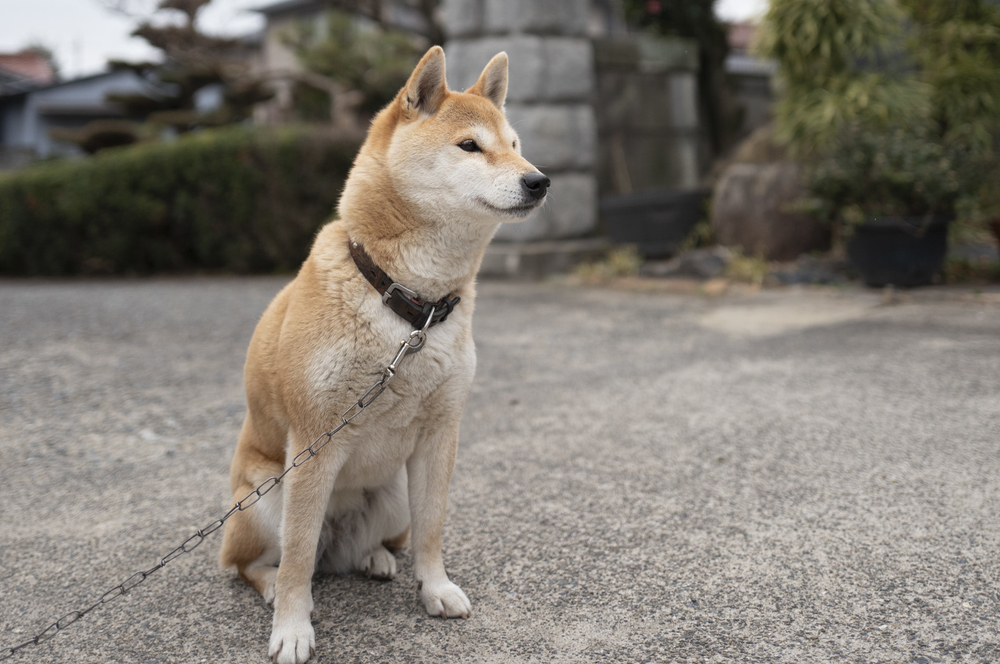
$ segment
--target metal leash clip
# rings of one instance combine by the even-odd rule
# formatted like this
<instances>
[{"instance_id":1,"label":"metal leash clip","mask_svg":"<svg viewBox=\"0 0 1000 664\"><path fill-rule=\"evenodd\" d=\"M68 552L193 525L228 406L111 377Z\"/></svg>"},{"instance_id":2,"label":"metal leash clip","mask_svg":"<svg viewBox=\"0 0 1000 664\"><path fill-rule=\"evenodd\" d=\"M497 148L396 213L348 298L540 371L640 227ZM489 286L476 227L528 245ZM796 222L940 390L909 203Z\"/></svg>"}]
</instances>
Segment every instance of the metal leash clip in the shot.
<instances>
[{"instance_id":1,"label":"metal leash clip","mask_svg":"<svg viewBox=\"0 0 1000 664\"><path fill-rule=\"evenodd\" d=\"M402 360L408 355L417 352L422 349L426 341L426 332L429 327L436 309L431 305L429 314L422 328L411 332L409 338L400 342L400 348L392 362L386 367L383 373L381 383L382 386L386 385L395 375Z\"/></svg>"}]
</instances>

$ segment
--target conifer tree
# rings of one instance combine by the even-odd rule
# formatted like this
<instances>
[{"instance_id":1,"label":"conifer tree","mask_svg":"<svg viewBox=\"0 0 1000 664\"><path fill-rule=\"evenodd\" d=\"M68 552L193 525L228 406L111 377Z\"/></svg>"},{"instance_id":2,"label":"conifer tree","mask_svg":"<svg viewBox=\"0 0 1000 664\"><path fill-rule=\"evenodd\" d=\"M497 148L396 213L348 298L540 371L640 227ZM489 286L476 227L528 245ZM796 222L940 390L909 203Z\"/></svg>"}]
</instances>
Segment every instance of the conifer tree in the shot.
<instances>
[{"instance_id":1,"label":"conifer tree","mask_svg":"<svg viewBox=\"0 0 1000 664\"><path fill-rule=\"evenodd\" d=\"M107 97L123 111L124 120L97 120L77 130L61 129L51 131L54 139L75 143L88 153L111 147L133 143L143 138L156 138L164 132L183 133L199 128L225 125L245 120L251 116L255 104L271 97L272 93L252 74L240 40L206 34L198 28L198 14L212 0L158 0L155 13L175 19L154 22L149 18L142 20L132 33L163 53L163 62L138 62L110 61L112 70L132 70L150 84L148 93L112 94ZM127 8L120 3L112 8L126 14Z\"/></svg>"},{"instance_id":2,"label":"conifer tree","mask_svg":"<svg viewBox=\"0 0 1000 664\"><path fill-rule=\"evenodd\" d=\"M115 69L130 69L153 82L160 94L150 95L119 95L111 98L125 108L127 115L140 115L154 125L170 127L180 132L206 126L216 126L241 121L251 116L253 105L270 97L271 93L250 73L247 59L241 56L241 40L209 35L199 29L197 23L199 13L212 0L160 0L157 5L157 12L181 13L182 21L157 24L145 19L132 33L163 52L164 63L133 63L114 61L109 64ZM218 104L206 104L206 96L217 96Z\"/></svg>"}]
</instances>

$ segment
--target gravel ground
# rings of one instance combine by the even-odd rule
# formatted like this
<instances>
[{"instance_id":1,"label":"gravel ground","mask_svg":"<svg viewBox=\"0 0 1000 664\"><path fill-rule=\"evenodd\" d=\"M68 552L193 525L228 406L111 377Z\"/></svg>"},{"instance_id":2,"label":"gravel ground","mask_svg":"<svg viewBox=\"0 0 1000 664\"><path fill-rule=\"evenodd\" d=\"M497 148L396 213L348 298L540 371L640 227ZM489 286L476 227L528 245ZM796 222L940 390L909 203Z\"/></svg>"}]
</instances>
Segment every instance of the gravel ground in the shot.
<instances>
[{"instance_id":1,"label":"gravel ground","mask_svg":"<svg viewBox=\"0 0 1000 664\"><path fill-rule=\"evenodd\" d=\"M470 620L446 622L426 616L417 601L409 556L401 553L397 580L383 584L356 576L315 579L317 662L998 662L1000 650L1000 294L925 290L886 306L878 294L857 290L783 290L719 298L578 288L555 284L484 283L475 319L480 367L465 415L443 547L449 571L474 602ZM0 648L21 642L62 614L88 605L133 572L148 567L227 507L228 464L244 411L241 377L242 359L257 317L286 279L193 279L68 282L2 281L0 289ZM218 535L144 583L11 662L265 663L271 613L255 592L216 567Z\"/></svg>"}]
</instances>

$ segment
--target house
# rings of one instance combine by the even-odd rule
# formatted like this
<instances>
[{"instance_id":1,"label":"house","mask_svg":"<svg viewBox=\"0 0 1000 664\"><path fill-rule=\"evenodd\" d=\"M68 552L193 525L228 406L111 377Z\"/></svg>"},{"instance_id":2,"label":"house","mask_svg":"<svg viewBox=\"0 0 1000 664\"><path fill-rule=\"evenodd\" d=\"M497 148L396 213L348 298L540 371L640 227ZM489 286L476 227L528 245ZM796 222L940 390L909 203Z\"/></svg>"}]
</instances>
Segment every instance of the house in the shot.
<instances>
[{"instance_id":1,"label":"house","mask_svg":"<svg viewBox=\"0 0 1000 664\"><path fill-rule=\"evenodd\" d=\"M71 80L38 86L22 85L20 90L12 91L10 86L0 90L0 169L20 167L35 159L61 155L77 155L82 152L77 146L52 140L49 133L52 128L79 128L94 120L124 117L122 111L106 99L108 94L156 94L156 87L131 70L117 70Z\"/></svg>"}]
</instances>

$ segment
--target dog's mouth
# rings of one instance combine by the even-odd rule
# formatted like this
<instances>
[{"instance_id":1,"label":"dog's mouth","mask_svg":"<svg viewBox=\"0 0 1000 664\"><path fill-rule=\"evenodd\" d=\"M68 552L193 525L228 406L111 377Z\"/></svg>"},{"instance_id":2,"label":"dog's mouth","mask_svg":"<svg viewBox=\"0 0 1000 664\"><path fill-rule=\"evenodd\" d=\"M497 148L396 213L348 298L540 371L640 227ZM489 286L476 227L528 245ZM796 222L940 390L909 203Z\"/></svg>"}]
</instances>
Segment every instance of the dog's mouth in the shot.
<instances>
[{"instance_id":1,"label":"dog's mouth","mask_svg":"<svg viewBox=\"0 0 1000 664\"><path fill-rule=\"evenodd\" d=\"M478 198L477 202L496 215L501 216L520 218L526 217L533 211L542 205L544 199L510 207L499 207L491 204L482 198Z\"/></svg>"}]
</instances>

